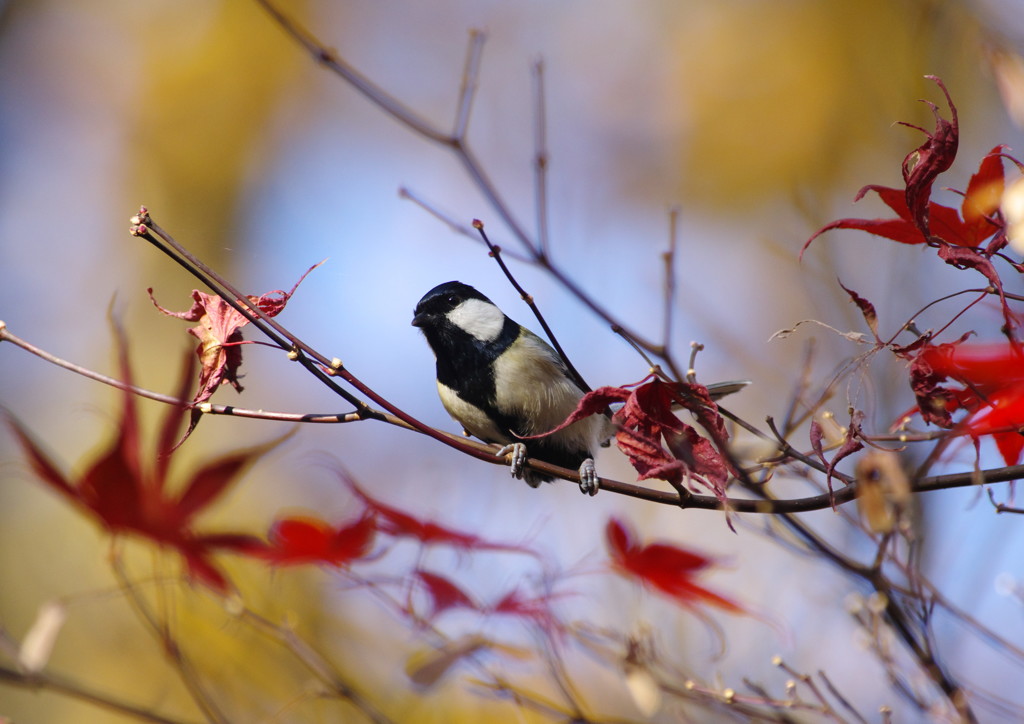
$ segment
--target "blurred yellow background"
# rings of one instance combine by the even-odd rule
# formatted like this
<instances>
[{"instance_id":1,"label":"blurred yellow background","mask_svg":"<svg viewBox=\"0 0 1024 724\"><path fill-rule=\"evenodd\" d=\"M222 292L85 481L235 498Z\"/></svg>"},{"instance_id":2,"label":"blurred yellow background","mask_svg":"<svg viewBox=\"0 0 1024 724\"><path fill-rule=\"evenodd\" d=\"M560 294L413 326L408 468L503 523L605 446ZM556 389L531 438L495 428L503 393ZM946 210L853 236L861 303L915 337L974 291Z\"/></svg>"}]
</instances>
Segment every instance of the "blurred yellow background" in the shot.
<instances>
[{"instance_id":1,"label":"blurred yellow background","mask_svg":"<svg viewBox=\"0 0 1024 724\"><path fill-rule=\"evenodd\" d=\"M545 60L552 255L590 293L648 335L660 331L661 254L668 240L668 207L681 207L677 343L683 360L691 338L708 345L697 366L702 380L751 379L755 383L732 407L754 421L782 412L798 375L803 341L766 342L771 333L809 316L857 330L860 315L837 291L836 276L876 303L885 323L898 323L951 279L937 261L918 276L919 250L853 236L822 240L799 266L796 253L815 228L839 216L883 214L882 208L849 203L864 183L900 184L899 162L922 138L896 121L932 127L924 97L942 105L940 91L922 76L941 75L960 107L961 159L946 182L961 189L987 148L1022 141L996 88L991 52L1020 52L1024 31L1011 21L1013 4L910 0L824 3L811 0L482 2L343 2L288 2L285 10L376 83L443 129L452 122L470 28L487 32L469 140L515 214L533 229L532 62ZM513 250L515 243L451 156L403 128L313 61L251 0L0 2L0 269L6 270L0 317L12 331L58 356L116 375L108 309L124 320L140 385L169 393L190 338L183 323L159 315L144 293L148 286L168 309L186 309L195 280L128 231L128 218L144 203L163 227L249 294L289 288L311 264L329 259L302 284L280 321L423 421L454 431L435 396L431 354L408 320L422 292L451 278L476 285L521 322L530 316L482 250L397 194L405 186L462 222L482 218L495 241ZM734 536L719 515L655 509L609 495L586 501L564 484L529 491L500 468L474 462L413 434L371 423L308 427L259 465L199 524L202 529L262 533L278 511L312 511L340 523L356 509L329 469L338 460L379 497L499 541L531 540L566 568L604 561L602 530L609 513L631 517L645 532L724 557L731 566L712 577L715 588L767 615L787 636L758 620L720 616L727 648L720 659L702 621L652 597L600 580L574 584L570 609L625 632L657 620L660 642L682 669L739 687L744 677L782 689L784 677L770 665L776 652L807 672L822 669L867 714L898 703L843 607L851 588L835 571L767 544L753 519ZM50 671L183 722L203 719L110 574L108 537L33 479L9 433L0 435L0 626L20 640L46 600L70 603ZM285 619L396 721L532 721L538 715L475 692L456 674L422 697L406 682L403 663L423 642L410 627L326 570L277 571L223 557L248 606L278 623ZM149 582L142 593L167 619L232 721L358 721L354 710L317 696L302 665L206 591ZM4 345L0 350L0 403L33 431L65 469L80 470L112 435L118 394ZM992 583L1001 573L1022 574L1003 554L1007 529L988 512L984 531L964 508L971 494L950 493L936 511L946 533L926 552L962 578L951 593L974 611L1006 615ZM631 383L647 374L643 362L549 278L534 269L515 268L591 385ZM246 347L242 396L222 389L214 402L294 412L347 412L344 404L270 348ZM0 684L0 717L16 722L123 722L131 719L46 690L28 691ZM173 463L182 474L212 455L277 436L286 425L207 417ZM576 684L593 712L640 718L616 671L572 658ZM480 591L505 591L530 572L520 560L461 561L443 551L428 554ZM123 552L136 579L177 575L178 560L129 541ZM868 403L881 423L911 403L906 382L880 374ZM541 667L511 661L505 673L520 684L556 696ZM990 658L969 659L972 677L999 692L1008 677ZM856 350L827 335L820 345L819 377ZM985 562L948 559L948 542L969 534ZM627 462L611 450L598 462L602 473L630 481ZM160 406L141 403L151 433ZM807 517L829 530L830 512Z\"/></svg>"}]
</instances>

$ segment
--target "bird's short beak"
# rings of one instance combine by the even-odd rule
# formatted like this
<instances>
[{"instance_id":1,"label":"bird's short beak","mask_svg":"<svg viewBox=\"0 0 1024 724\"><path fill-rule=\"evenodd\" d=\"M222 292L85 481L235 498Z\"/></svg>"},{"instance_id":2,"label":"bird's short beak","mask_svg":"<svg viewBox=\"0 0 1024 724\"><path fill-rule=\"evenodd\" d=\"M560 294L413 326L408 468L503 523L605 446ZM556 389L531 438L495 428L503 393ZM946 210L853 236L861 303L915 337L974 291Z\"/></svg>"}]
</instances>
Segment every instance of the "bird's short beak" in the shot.
<instances>
[{"instance_id":1,"label":"bird's short beak","mask_svg":"<svg viewBox=\"0 0 1024 724\"><path fill-rule=\"evenodd\" d=\"M414 315L411 324L413 326L420 327L424 326L427 320L427 315L421 313Z\"/></svg>"}]
</instances>

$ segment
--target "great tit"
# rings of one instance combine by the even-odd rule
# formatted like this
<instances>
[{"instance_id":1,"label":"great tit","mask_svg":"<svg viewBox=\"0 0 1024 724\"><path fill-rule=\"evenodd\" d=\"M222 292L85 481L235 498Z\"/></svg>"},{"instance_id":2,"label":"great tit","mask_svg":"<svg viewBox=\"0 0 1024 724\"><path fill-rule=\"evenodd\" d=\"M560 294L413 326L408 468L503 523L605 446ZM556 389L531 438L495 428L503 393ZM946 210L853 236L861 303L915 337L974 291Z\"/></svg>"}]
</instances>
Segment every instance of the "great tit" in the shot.
<instances>
[{"instance_id":1,"label":"great tit","mask_svg":"<svg viewBox=\"0 0 1024 724\"><path fill-rule=\"evenodd\" d=\"M534 487L552 478L526 467L526 437L554 429L570 416L585 393L570 375L563 360L550 345L529 330L507 317L492 301L471 286L453 280L439 285L427 292L415 307L412 325L420 328L436 357L437 386L443 406L466 433L484 441L505 446L497 454L511 454L511 474ZM599 488L592 452L614 432L608 417L594 414L553 434L528 441L530 456L549 463L579 471L581 491L592 496Z\"/></svg>"},{"instance_id":2,"label":"great tit","mask_svg":"<svg viewBox=\"0 0 1024 724\"><path fill-rule=\"evenodd\" d=\"M507 317L492 301L471 286L453 280L439 285L427 292L415 307L412 325L420 328L436 357L437 386L443 406L468 435L504 446L496 453L501 456L511 453L511 474L534 487L552 478L526 467L526 445L522 439L551 430L565 422L585 393L570 375L563 360L551 346L529 330ZM598 446L605 445L615 429L607 415L594 414L552 434L528 441L530 456L566 468L579 470L581 491L594 496L600 486L592 455ZM738 381L708 385L712 400L737 391L750 382Z\"/></svg>"}]
</instances>

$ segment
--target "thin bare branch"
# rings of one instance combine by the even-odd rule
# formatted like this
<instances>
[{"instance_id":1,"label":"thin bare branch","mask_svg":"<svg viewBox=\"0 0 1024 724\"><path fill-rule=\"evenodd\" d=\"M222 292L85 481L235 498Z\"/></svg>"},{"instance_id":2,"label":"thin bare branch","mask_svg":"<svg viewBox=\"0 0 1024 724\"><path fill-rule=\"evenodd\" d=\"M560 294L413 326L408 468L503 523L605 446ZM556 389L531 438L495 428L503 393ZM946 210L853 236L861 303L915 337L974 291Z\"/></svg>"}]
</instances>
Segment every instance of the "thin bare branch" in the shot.
<instances>
[{"instance_id":1,"label":"thin bare branch","mask_svg":"<svg viewBox=\"0 0 1024 724\"><path fill-rule=\"evenodd\" d=\"M548 217L549 209L547 175L549 159L549 153L547 141L547 115L543 60L539 59L533 64L534 98L534 178L537 233L539 255L542 260L550 260L549 218Z\"/></svg>"},{"instance_id":2,"label":"thin bare branch","mask_svg":"<svg viewBox=\"0 0 1024 724\"><path fill-rule=\"evenodd\" d=\"M452 138L463 142L466 136L474 98L477 87L483 47L487 35L477 29L471 29L470 33L466 59L462 76L456 115L452 134Z\"/></svg>"},{"instance_id":3,"label":"thin bare branch","mask_svg":"<svg viewBox=\"0 0 1024 724\"><path fill-rule=\"evenodd\" d=\"M283 13L276 5L268 0L255 0L271 16L275 23L303 47L318 62L339 76L380 109L415 132L437 143L448 145L452 145L452 138L433 125L361 73L334 52L326 47L311 33L295 21Z\"/></svg>"},{"instance_id":4,"label":"thin bare branch","mask_svg":"<svg viewBox=\"0 0 1024 724\"><path fill-rule=\"evenodd\" d=\"M529 307L540 324L544 332L566 367L571 377L582 390L587 391L592 390L572 363L562 347L534 301L533 297L520 285L501 257L502 249L491 242L484 228L483 222L474 219L473 226L478 232L490 251L490 255L495 259L505 276Z\"/></svg>"},{"instance_id":5,"label":"thin bare branch","mask_svg":"<svg viewBox=\"0 0 1024 724\"><path fill-rule=\"evenodd\" d=\"M34 691L46 690L92 704L99 708L125 715L141 721L156 724L192 724L186 720L173 718L162 715L141 706L123 701L109 694L100 692L77 683L59 675L45 671L29 674L0 664L0 681L6 684Z\"/></svg>"},{"instance_id":6,"label":"thin bare branch","mask_svg":"<svg viewBox=\"0 0 1024 724\"><path fill-rule=\"evenodd\" d=\"M459 221L452 215L443 211L436 205L426 200L420 195L407 187L400 187L399 192L400 197L408 200L415 204L456 233L470 239L477 244L484 245L482 240L474 228ZM502 248L502 254L506 257L527 264L534 264L534 259L517 251Z\"/></svg>"},{"instance_id":7,"label":"thin bare branch","mask_svg":"<svg viewBox=\"0 0 1024 724\"><path fill-rule=\"evenodd\" d=\"M663 315L663 329L661 346L666 350L671 349L674 310L676 301L677 285L675 270L675 262L678 243L678 236L680 209L676 205L669 209L669 237L667 250L662 254L664 269ZM693 368L692 362L689 368Z\"/></svg>"}]
</instances>

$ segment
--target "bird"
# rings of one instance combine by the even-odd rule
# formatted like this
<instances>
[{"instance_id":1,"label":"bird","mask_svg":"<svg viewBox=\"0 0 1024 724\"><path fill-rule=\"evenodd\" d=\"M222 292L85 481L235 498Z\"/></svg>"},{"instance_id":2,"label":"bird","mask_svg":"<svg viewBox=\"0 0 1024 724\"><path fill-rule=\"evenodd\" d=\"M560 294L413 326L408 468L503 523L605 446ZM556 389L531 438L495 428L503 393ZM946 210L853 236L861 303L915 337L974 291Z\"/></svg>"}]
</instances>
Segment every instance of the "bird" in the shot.
<instances>
[{"instance_id":1,"label":"bird","mask_svg":"<svg viewBox=\"0 0 1024 724\"><path fill-rule=\"evenodd\" d=\"M504 314L490 299L468 284L453 280L433 287L416 304L411 324L421 330L436 359L436 384L443 407L468 435L503 446L495 453L499 456L510 455L511 474L535 488L552 477L527 466L527 445L523 439L558 428L573 413L586 392L551 345ZM596 447L605 446L616 430L609 415L593 414L549 435L528 440L530 457L579 472L581 492L596 495L600 485L593 458ZM750 381L712 383L707 388L713 400L744 388Z\"/></svg>"},{"instance_id":2,"label":"bird","mask_svg":"<svg viewBox=\"0 0 1024 724\"><path fill-rule=\"evenodd\" d=\"M412 324L421 330L436 359L437 390L444 408L466 433L488 443L500 444L499 456L510 455L511 474L535 487L552 477L527 467L527 438L557 428L571 415L586 392L574 379L560 355L544 340L503 313L490 299L468 284L452 281L439 284L422 296L415 308ZM614 430L608 417L599 414L586 417L557 432L528 441L529 456L562 467L580 470L580 491L593 496L600 486L593 459L595 448L606 443Z\"/></svg>"}]
</instances>

